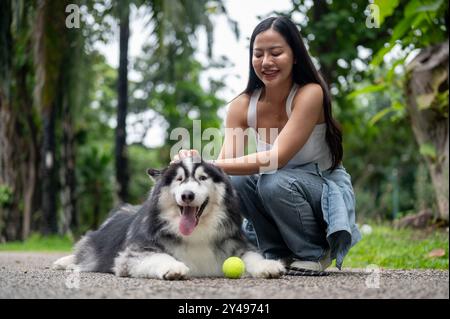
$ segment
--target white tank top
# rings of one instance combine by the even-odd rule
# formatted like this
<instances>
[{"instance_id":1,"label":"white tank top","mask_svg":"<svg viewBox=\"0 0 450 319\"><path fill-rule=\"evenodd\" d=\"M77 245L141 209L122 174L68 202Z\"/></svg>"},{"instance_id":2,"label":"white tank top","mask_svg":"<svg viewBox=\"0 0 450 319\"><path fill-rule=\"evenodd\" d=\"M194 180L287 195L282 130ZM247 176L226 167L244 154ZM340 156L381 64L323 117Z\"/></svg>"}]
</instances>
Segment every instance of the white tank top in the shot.
<instances>
[{"instance_id":1,"label":"white tank top","mask_svg":"<svg viewBox=\"0 0 450 319\"><path fill-rule=\"evenodd\" d=\"M292 167L313 162L318 164L321 171L326 170L331 167L332 163L331 156L328 145L325 138L326 130L326 123L316 124L307 142L304 145L290 160L285 167ZM259 134L256 130L257 126L257 103L263 89L258 89L253 92L250 100L247 117L248 126L255 131L257 150L259 152L270 150L272 148L272 144L267 143L261 139ZM299 85L294 83L288 96L286 103L286 112L289 119L292 109L292 102ZM266 135L270 135L268 131Z\"/></svg>"}]
</instances>

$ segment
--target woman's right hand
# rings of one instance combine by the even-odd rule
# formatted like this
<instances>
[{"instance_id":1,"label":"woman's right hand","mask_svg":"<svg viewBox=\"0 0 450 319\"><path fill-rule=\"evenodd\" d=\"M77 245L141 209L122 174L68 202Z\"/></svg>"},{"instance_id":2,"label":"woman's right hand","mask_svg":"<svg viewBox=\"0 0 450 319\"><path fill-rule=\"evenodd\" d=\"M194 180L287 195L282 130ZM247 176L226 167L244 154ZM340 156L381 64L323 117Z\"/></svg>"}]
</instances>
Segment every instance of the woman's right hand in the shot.
<instances>
[{"instance_id":1,"label":"woman's right hand","mask_svg":"<svg viewBox=\"0 0 450 319\"><path fill-rule=\"evenodd\" d=\"M189 150L182 149L178 152L177 156L176 154L170 163L171 164L180 161L187 157L191 157L200 156L199 152L197 150L193 149Z\"/></svg>"}]
</instances>

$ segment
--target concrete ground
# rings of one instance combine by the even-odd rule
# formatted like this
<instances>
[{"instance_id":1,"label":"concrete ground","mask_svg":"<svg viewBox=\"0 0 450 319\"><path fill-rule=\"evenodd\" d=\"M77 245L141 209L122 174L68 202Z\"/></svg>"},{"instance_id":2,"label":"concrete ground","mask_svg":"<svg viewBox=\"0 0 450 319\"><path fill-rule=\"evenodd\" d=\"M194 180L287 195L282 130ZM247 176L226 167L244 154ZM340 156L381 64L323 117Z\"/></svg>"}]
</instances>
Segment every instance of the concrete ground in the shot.
<instances>
[{"instance_id":1,"label":"concrete ground","mask_svg":"<svg viewBox=\"0 0 450 319\"><path fill-rule=\"evenodd\" d=\"M0 252L0 298L108 298L193 299L287 299L322 298L326 299L349 298L415 299L432 298L449 298L449 270L410 270L360 269L330 269L330 275L322 277L292 276L284 276L279 279L262 279L244 278L237 280L218 278L197 278L180 281L167 281L144 279L120 278L110 274L92 273L76 273L52 270L50 267L53 261L66 254L55 253Z\"/></svg>"}]
</instances>

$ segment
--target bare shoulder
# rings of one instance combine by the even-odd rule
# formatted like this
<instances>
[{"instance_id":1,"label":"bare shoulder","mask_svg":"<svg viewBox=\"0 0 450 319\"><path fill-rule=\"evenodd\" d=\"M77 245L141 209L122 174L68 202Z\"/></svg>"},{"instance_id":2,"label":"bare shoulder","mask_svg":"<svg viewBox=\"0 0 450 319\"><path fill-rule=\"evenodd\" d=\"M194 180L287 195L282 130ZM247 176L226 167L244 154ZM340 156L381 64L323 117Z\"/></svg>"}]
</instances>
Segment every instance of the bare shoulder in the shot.
<instances>
[{"instance_id":1,"label":"bare shoulder","mask_svg":"<svg viewBox=\"0 0 450 319\"><path fill-rule=\"evenodd\" d=\"M322 88L319 84L315 83L309 83L305 85L301 87L300 87L296 93L294 100L305 99L311 100L309 99L311 99L316 102L322 102L324 93Z\"/></svg>"},{"instance_id":2,"label":"bare shoulder","mask_svg":"<svg viewBox=\"0 0 450 319\"><path fill-rule=\"evenodd\" d=\"M235 111L241 112L245 109L247 111L250 100L250 96L247 94L243 93L234 99L229 105L229 110L234 112Z\"/></svg>"},{"instance_id":3,"label":"bare shoulder","mask_svg":"<svg viewBox=\"0 0 450 319\"><path fill-rule=\"evenodd\" d=\"M298 89L293 100L293 104L292 109L294 109L298 104L301 108L310 107L320 109L322 109L323 105L324 92L322 88L319 84L315 83L310 83L303 86Z\"/></svg>"},{"instance_id":4,"label":"bare shoulder","mask_svg":"<svg viewBox=\"0 0 450 319\"><path fill-rule=\"evenodd\" d=\"M248 108L250 100L250 96L247 94L241 94L232 101L229 105L227 113L227 127L247 127L247 116Z\"/></svg>"}]
</instances>

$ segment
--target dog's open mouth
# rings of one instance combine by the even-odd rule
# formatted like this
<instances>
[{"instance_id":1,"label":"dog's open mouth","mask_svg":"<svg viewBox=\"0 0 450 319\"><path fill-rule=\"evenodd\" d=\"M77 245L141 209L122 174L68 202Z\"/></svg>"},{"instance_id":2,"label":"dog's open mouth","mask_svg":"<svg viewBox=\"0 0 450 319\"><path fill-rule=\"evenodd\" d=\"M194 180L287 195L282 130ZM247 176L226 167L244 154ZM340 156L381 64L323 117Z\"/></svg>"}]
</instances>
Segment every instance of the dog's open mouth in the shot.
<instances>
[{"instance_id":1,"label":"dog's open mouth","mask_svg":"<svg viewBox=\"0 0 450 319\"><path fill-rule=\"evenodd\" d=\"M209 200L208 197L200 207L192 206L179 206L181 215L180 223L179 224L179 229L182 234L186 236L190 235L198 224L200 218Z\"/></svg>"}]
</instances>

